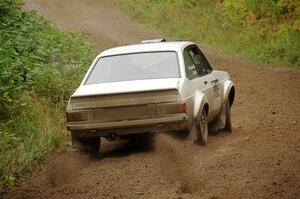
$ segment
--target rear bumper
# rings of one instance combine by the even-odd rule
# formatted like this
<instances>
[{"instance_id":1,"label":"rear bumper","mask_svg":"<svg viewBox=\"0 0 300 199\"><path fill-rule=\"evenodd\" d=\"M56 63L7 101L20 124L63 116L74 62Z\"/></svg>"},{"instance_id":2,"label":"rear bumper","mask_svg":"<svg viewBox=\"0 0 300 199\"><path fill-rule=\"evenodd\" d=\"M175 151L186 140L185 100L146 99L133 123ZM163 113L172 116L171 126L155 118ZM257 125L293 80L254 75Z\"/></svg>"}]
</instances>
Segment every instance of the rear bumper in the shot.
<instances>
[{"instance_id":1,"label":"rear bumper","mask_svg":"<svg viewBox=\"0 0 300 199\"><path fill-rule=\"evenodd\" d=\"M117 135L124 135L142 133L146 132L150 132L164 130L182 130L187 128L186 121L187 123L187 115L183 113L182 114L178 114L170 116L164 117L154 118L148 119L130 120L100 123L93 123L75 124L69 123L66 128L81 137L96 136L106 136L111 133L115 133Z\"/></svg>"}]
</instances>

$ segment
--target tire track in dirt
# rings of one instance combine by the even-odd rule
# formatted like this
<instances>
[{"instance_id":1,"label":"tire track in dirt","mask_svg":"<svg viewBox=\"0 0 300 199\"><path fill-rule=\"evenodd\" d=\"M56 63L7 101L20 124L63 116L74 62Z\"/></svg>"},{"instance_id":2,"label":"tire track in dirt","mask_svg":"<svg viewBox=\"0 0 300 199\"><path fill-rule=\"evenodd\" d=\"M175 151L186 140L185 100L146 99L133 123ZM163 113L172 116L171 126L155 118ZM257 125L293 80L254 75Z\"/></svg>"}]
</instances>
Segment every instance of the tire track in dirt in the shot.
<instances>
[{"instance_id":1,"label":"tire track in dirt","mask_svg":"<svg viewBox=\"0 0 300 199\"><path fill-rule=\"evenodd\" d=\"M64 152L48 159L46 163L38 168L25 178L20 180L19 185L6 194L4 198L300 198L300 145L300 124L300 72L278 68L242 59L237 56L225 55L209 48L202 48L215 69L228 70L236 86L236 99L232 111L234 134L217 133L209 136L209 144L206 148L192 145L189 141L165 134L151 135L139 138L133 141L124 141L113 143L104 142L103 150L96 158L80 152ZM90 38L96 45L99 51L117 44L136 43L143 39L160 38L162 34L136 23L106 0L48 0L27 0L25 6L29 9L34 9L59 25L63 30L80 31L86 31L91 34Z\"/></svg>"}]
</instances>

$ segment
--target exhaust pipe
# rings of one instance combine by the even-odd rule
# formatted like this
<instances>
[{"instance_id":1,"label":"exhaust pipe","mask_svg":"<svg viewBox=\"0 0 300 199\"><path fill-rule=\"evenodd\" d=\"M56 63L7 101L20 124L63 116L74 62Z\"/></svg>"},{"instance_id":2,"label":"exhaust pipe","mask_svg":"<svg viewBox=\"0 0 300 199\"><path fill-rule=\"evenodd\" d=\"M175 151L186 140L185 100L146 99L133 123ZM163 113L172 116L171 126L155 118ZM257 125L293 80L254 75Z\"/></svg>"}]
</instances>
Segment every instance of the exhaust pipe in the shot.
<instances>
[{"instance_id":1,"label":"exhaust pipe","mask_svg":"<svg viewBox=\"0 0 300 199\"><path fill-rule=\"evenodd\" d=\"M108 141L112 141L116 140L117 137L115 133L111 133L109 134L105 137Z\"/></svg>"}]
</instances>

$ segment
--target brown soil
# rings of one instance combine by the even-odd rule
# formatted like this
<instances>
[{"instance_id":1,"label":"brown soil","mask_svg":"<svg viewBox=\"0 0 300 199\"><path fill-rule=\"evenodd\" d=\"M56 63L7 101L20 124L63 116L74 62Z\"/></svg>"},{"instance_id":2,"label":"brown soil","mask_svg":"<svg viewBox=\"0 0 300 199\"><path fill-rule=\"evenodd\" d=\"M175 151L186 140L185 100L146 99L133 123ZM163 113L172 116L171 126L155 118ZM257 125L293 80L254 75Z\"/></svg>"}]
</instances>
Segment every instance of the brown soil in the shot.
<instances>
[{"instance_id":1,"label":"brown soil","mask_svg":"<svg viewBox=\"0 0 300 199\"><path fill-rule=\"evenodd\" d=\"M105 142L101 152L96 158L84 153L71 151L63 152L52 157L26 177L20 180L17 186L2 197L7 198L212 198L300 198L300 103L300 72L287 69L278 68L242 59L237 56L224 55L211 49L203 48L204 52L216 69L229 71L236 86L236 100L232 110L234 133L230 134L222 133L213 134L209 138L209 144L205 147L196 146L185 140L165 134L148 135L132 141L127 140L111 143ZM25 3L27 8L36 10L59 25L63 30L84 31L91 33L91 40L96 44L99 51L116 44L133 43L144 39L161 37L161 34L136 23L119 10L108 1L100 0L75 0L71 2L67 0L29 0Z\"/></svg>"}]
</instances>

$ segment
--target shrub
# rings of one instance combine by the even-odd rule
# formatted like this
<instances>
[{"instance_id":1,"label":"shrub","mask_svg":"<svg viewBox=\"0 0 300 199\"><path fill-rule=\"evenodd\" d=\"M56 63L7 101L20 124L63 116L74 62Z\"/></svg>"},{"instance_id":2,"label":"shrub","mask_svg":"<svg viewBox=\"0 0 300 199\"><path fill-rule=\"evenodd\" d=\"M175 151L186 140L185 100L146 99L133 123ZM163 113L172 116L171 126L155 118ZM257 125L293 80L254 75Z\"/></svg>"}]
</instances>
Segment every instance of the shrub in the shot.
<instances>
[{"instance_id":1,"label":"shrub","mask_svg":"<svg viewBox=\"0 0 300 199\"><path fill-rule=\"evenodd\" d=\"M79 82L82 76L92 60L91 46L87 41L87 35L83 33L78 33L62 32L53 24L34 12L26 11L21 8L21 2L17 0L0 0L0 191L5 187L13 185L15 178L25 169L29 168L32 163L42 160L47 153L60 146L64 141L65 133L64 110L68 97Z\"/></svg>"}]
</instances>

